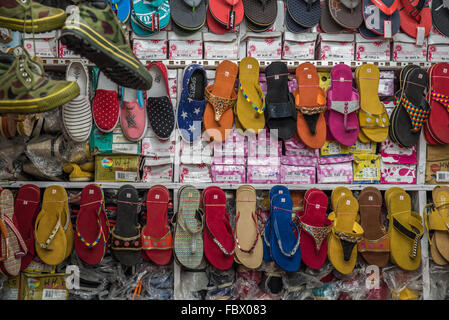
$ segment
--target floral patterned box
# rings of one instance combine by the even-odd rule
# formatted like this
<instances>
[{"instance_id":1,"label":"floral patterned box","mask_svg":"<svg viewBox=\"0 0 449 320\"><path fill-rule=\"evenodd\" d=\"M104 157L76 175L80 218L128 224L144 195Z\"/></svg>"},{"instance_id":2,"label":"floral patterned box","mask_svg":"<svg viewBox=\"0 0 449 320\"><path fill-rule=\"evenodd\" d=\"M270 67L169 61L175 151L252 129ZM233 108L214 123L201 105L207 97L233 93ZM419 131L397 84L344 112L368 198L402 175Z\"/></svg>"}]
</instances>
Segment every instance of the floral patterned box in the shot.
<instances>
[{"instance_id":1,"label":"floral patterned box","mask_svg":"<svg viewBox=\"0 0 449 320\"><path fill-rule=\"evenodd\" d=\"M427 60L430 62L449 62L449 37L439 34L431 32L428 37L428 49Z\"/></svg>"},{"instance_id":2,"label":"floral patterned box","mask_svg":"<svg viewBox=\"0 0 449 320\"><path fill-rule=\"evenodd\" d=\"M315 49L317 38L317 33L304 33L296 34L285 30L284 36L284 40L282 54L282 59L289 60L315 60Z\"/></svg>"},{"instance_id":3,"label":"floral patterned box","mask_svg":"<svg viewBox=\"0 0 449 320\"><path fill-rule=\"evenodd\" d=\"M247 183L265 184L269 184L280 183L280 165L247 165Z\"/></svg>"},{"instance_id":4,"label":"floral patterned box","mask_svg":"<svg viewBox=\"0 0 449 320\"><path fill-rule=\"evenodd\" d=\"M211 33L203 33L204 47L204 59L220 59L235 60L239 59L239 44L237 38L238 34L234 33L229 33L217 35L218 34Z\"/></svg>"},{"instance_id":5,"label":"floral patterned box","mask_svg":"<svg viewBox=\"0 0 449 320\"><path fill-rule=\"evenodd\" d=\"M143 168L142 179L141 177L142 182L161 183L166 183L173 182L173 164L163 164L159 165L144 165Z\"/></svg>"},{"instance_id":6,"label":"floral patterned box","mask_svg":"<svg viewBox=\"0 0 449 320\"><path fill-rule=\"evenodd\" d=\"M201 32L190 35L187 37L180 36L172 31L168 31L168 59L203 59L203 45L202 34Z\"/></svg>"},{"instance_id":7,"label":"floral patterned box","mask_svg":"<svg viewBox=\"0 0 449 320\"><path fill-rule=\"evenodd\" d=\"M203 163L201 164L182 164L180 167L180 183L212 183L212 179L210 167L209 165Z\"/></svg>"},{"instance_id":8,"label":"floral patterned box","mask_svg":"<svg viewBox=\"0 0 449 320\"><path fill-rule=\"evenodd\" d=\"M320 36L318 48L318 60L329 61L333 60L342 61L350 61L354 60L354 46L355 48L354 39L355 39L354 34L331 34L321 33Z\"/></svg>"},{"instance_id":9,"label":"floral patterned box","mask_svg":"<svg viewBox=\"0 0 449 320\"><path fill-rule=\"evenodd\" d=\"M328 183L335 184L333 183L351 184L353 180L353 172L352 161L348 161L346 162L336 163L318 164L317 169L317 183L321 183L326 184Z\"/></svg>"},{"instance_id":10,"label":"floral patterned box","mask_svg":"<svg viewBox=\"0 0 449 320\"><path fill-rule=\"evenodd\" d=\"M395 61L427 62L427 41L421 46L417 46L415 43L415 39L403 33L398 33L393 36L393 53L392 60Z\"/></svg>"},{"instance_id":11,"label":"floral patterned box","mask_svg":"<svg viewBox=\"0 0 449 320\"><path fill-rule=\"evenodd\" d=\"M294 137L292 138L284 141L285 147L285 155L297 155L307 157L319 158L319 149L313 149L308 147L303 143L296 138Z\"/></svg>"},{"instance_id":12,"label":"floral patterned box","mask_svg":"<svg viewBox=\"0 0 449 320\"><path fill-rule=\"evenodd\" d=\"M247 57L253 57L257 59L266 60L272 60L281 59L282 53L282 40L280 36L275 37L267 37L263 38L253 37L247 37Z\"/></svg>"},{"instance_id":13,"label":"floral patterned box","mask_svg":"<svg viewBox=\"0 0 449 320\"><path fill-rule=\"evenodd\" d=\"M390 39L380 40L372 40L363 38L360 34L356 34L356 61L390 61L390 52L391 54L390 45Z\"/></svg>"},{"instance_id":14,"label":"floral patterned box","mask_svg":"<svg viewBox=\"0 0 449 320\"><path fill-rule=\"evenodd\" d=\"M58 40L55 38L43 38L39 39L35 39L34 41L31 39L23 39L23 45L30 55L33 56L49 58L55 58L59 57L58 46Z\"/></svg>"},{"instance_id":15,"label":"floral patterned box","mask_svg":"<svg viewBox=\"0 0 449 320\"><path fill-rule=\"evenodd\" d=\"M299 184L314 184L316 181L316 170L315 166L304 167L298 166L285 165L281 165L281 179L280 183Z\"/></svg>"},{"instance_id":16,"label":"floral patterned box","mask_svg":"<svg viewBox=\"0 0 449 320\"><path fill-rule=\"evenodd\" d=\"M137 58L141 60L146 60L167 59L167 46L168 42L167 37L167 31L162 31L153 35L144 37L138 36L133 33L132 36L133 51Z\"/></svg>"},{"instance_id":17,"label":"floral patterned box","mask_svg":"<svg viewBox=\"0 0 449 320\"><path fill-rule=\"evenodd\" d=\"M416 184L416 174L417 164L407 164L387 163L382 160L381 163L381 184Z\"/></svg>"},{"instance_id":18,"label":"floral patterned box","mask_svg":"<svg viewBox=\"0 0 449 320\"><path fill-rule=\"evenodd\" d=\"M244 165L230 165L212 164L211 167L212 175L212 179L214 183L245 183L246 179L246 173Z\"/></svg>"}]
</instances>

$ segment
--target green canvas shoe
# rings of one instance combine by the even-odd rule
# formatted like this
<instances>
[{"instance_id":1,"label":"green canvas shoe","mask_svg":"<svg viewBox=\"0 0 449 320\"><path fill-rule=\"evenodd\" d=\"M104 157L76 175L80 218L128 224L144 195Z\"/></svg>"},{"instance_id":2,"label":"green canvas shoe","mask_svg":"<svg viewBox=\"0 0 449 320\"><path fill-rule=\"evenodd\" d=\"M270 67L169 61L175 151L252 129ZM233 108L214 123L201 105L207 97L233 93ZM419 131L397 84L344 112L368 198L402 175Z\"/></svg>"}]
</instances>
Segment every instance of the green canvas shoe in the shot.
<instances>
[{"instance_id":1,"label":"green canvas shoe","mask_svg":"<svg viewBox=\"0 0 449 320\"><path fill-rule=\"evenodd\" d=\"M96 2L85 2L77 6L69 6L67 9L68 17L62 29L60 40L64 44L70 49L88 59L95 64L110 79L121 86L141 90L150 90L152 83L152 78L150 74L143 64L136 58L129 44L126 40L123 28L121 23L108 5L104 1Z\"/></svg>"},{"instance_id":2,"label":"green canvas shoe","mask_svg":"<svg viewBox=\"0 0 449 320\"><path fill-rule=\"evenodd\" d=\"M40 33L49 31L60 28L63 26L67 16L64 10L43 5L39 3L29 0L0 0L0 27L2 27L17 31L29 33Z\"/></svg>"},{"instance_id":3,"label":"green canvas shoe","mask_svg":"<svg viewBox=\"0 0 449 320\"><path fill-rule=\"evenodd\" d=\"M38 113L50 110L60 106L70 101L79 95L80 91L79 85L75 82L61 81L51 80L46 77L42 65L34 61L32 61L27 51L22 47L16 47L11 54L0 54L0 113Z\"/></svg>"}]
</instances>

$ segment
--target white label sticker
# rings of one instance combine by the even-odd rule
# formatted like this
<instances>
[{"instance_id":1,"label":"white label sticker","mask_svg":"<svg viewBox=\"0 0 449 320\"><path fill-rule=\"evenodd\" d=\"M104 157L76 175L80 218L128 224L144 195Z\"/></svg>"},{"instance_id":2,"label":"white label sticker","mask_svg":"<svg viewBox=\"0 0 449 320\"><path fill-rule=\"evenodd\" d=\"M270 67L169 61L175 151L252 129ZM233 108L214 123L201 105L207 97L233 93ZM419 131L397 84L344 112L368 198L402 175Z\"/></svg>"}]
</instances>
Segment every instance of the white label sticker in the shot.
<instances>
[{"instance_id":1,"label":"white label sticker","mask_svg":"<svg viewBox=\"0 0 449 320\"><path fill-rule=\"evenodd\" d=\"M436 182L449 182L449 171L439 171L437 172L436 173Z\"/></svg>"},{"instance_id":2,"label":"white label sticker","mask_svg":"<svg viewBox=\"0 0 449 320\"><path fill-rule=\"evenodd\" d=\"M281 201L283 203L285 203L286 199L284 198L282 198Z\"/></svg>"},{"instance_id":3,"label":"white label sticker","mask_svg":"<svg viewBox=\"0 0 449 320\"><path fill-rule=\"evenodd\" d=\"M67 291L62 289L43 289L42 300L66 300L67 296Z\"/></svg>"},{"instance_id":4,"label":"white label sticker","mask_svg":"<svg viewBox=\"0 0 449 320\"><path fill-rule=\"evenodd\" d=\"M373 201L373 196L369 196L368 199L369 201Z\"/></svg>"},{"instance_id":5,"label":"white label sticker","mask_svg":"<svg viewBox=\"0 0 449 320\"><path fill-rule=\"evenodd\" d=\"M94 190L92 189L90 189L89 192L90 195L94 194Z\"/></svg>"},{"instance_id":6,"label":"white label sticker","mask_svg":"<svg viewBox=\"0 0 449 320\"><path fill-rule=\"evenodd\" d=\"M385 20L384 23L384 38L387 39L391 39L392 37L392 21L388 20Z\"/></svg>"},{"instance_id":7,"label":"white label sticker","mask_svg":"<svg viewBox=\"0 0 449 320\"><path fill-rule=\"evenodd\" d=\"M312 77L311 73L310 75L309 73L307 76L308 79L311 79Z\"/></svg>"},{"instance_id":8,"label":"white label sticker","mask_svg":"<svg viewBox=\"0 0 449 320\"><path fill-rule=\"evenodd\" d=\"M112 147L112 152L117 153L136 154L138 153L138 145L136 144L113 144Z\"/></svg>"},{"instance_id":9,"label":"white label sticker","mask_svg":"<svg viewBox=\"0 0 449 320\"><path fill-rule=\"evenodd\" d=\"M193 193L190 192L188 195L188 197L193 197Z\"/></svg>"},{"instance_id":10,"label":"white label sticker","mask_svg":"<svg viewBox=\"0 0 449 320\"><path fill-rule=\"evenodd\" d=\"M52 189L52 194L56 194L57 192L57 190L56 189Z\"/></svg>"},{"instance_id":11,"label":"white label sticker","mask_svg":"<svg viewBox=\"0 0 449 320\"><path fill-rule=\"evenodd\" d=\"M218 199L218 195L215 194L214 196L214 200L217 200Z\"/></svg>"},{"instance_id":12,"label":"white label sticker","mask_svg":"<svg viewBox=\"0 0 449 320\"><path fill-rule=\"evenodd\" d=\"M379 178L378 175L379 171L377 168L371 167L364 167L363 170L362 174L363 178L368 179L375 179Z\"/></svg>"},{"instance_id":13,"label":"white label sticker","mask_svg":"<svg viewBox=\"0 0 449 320\"><path fill-rule=\"evenodd\" d=\"M346 205L350 205L351 203L350 199L349 201L348 199L346 202Z\"/></svg>"},{"instance_id":14,"label":"white label sticker","mask_svg":"<svg viewBox=\"0 0 449 320\"><path fill-rule=\"evenodd\" d=\"M28 201L23 201L23 205L27 205L28 203Z\"/></svg>"},{"instance_id":15,"label":"white label sticker","mask_svg":"<svg viewBox=\"0 0 449 320\"><path fill-rule=\"evenodd\" d=\"M137 180L137 172L130 172L120 171L116 171L115 174L115 180L120 181L125 181L136 182Z\"/></svg>"},{"instance_id":16,"label":"white label sticker","mask_svg":"<svg viewBox=\"0 0 449 320\"><path fill-rule=\"evenodd\" d=\"M252 69L252 65L250 64L246 67L248 67L248 69Z\"/></svg>"},{"instance_id":17,"label":"white label sticker","mask_svg":"<svg viewBox=\"0 0 449 320\"><path fill-rule=\"evenodd\" d=\"M156 194L155 197L156 200L160 199L160 195L158 194Z\"/></svg>"},{"instance_id":18,"label":"white label sticker","mask_svg":"<svg viewBox=\"0 0 449 320\"><path fill-rule=\"evenodd\" d=\"M402 195L401 194L399 198L401 199L399 200L404 200L404 196Z\"/></svg>"}]
</instances>

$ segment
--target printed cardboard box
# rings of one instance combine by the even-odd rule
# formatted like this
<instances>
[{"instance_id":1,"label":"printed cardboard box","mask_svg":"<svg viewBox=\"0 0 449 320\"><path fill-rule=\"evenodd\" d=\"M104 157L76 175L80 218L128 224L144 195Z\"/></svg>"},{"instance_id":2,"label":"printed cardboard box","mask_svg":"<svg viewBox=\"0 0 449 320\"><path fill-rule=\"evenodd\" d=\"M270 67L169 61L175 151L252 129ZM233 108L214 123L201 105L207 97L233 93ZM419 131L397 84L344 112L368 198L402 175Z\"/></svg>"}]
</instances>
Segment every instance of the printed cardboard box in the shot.
<instances>
[{"instance_id":1,"label":"printed cardboard box","mask_svg":"<svg viewBox=\"0 0 449 320\"><path fill-rule=\"evenodd\" d=\"M213 59L226 60L235 60L239 59L239 52L238 33L234 33L230 32L220 35L209 32L207 33L203 33L204 49L204 59L208 59L213 60Z\"/></svg>"},{"instance_id":2,"label":"printed cardboard box","mask_svg":"<svg viewBox=\"0 0 449 320\"><path fill-rule=\"evenodd\" d=\"M427 61L427 41L421 46L417 46L415 43L415 39L403 33L398 33L393 36L393 53L392 60L395 61L425 62Z\"/></svg>"},{"instance_id":3,"label":"printed cardboard box","mask_svg":"<svg viewBox=\"0 0 449 320\"><path fill-rule=\"evenodd\" d=\"M439 34L431 32L428 37L428 48L427 61L432 62L449 62L449 37Z\"/></svg>"},{"instance_id":4,"label":"printed cardboard box","mask_svg":"<svg viewBox=\"0 0 449 320\"><path fill-rule=\"evenodd\" d=\"M382 158L381 163L381 184L416 184L416 174L417 164L408 164L388 163L384 162Z\"/></svg>"},{"instance_id":5,"label":"printed cardboard box","mask_svg":"<svg viewBox=\"0 0 449 320\"><path fill-rule=\"evenodd\" d=\"M203 46L202 33L198 32L194 34L187 37L180 36L172 31L168 31L168 44L169 48L168 57L170 59L196 59L200 60L203 59Z\"/></svg>"},{"instance_id":6,"label":"printed cardboard box","mask_svg":"<svg viewBox=\"0 0 449 320\"><path fill-rule=\"evenodd\" d=\"M181 183L212 183L212 178L210 166L204 163L200 164L184 164L180 165L180 179L179 179Z\"/></svg>"},{"instance_id":7,"label":"printed cardboard box","mask_svg":"<svg viewBox=\"0 0 449 320\"><path fill-rule=\"evenodd\" d=\"M2 300L19 300L20 298L20 274L19 276L8 278L3 284L3 289Z\"/></svg>"},{"instance_id":8,"label":"printed cardboard box","mask_svg":"<svg viewBox=\"0 0 449 320\"><path fill-rule=\"evenodd\" d=\"M42 274L35 274L23 272L21 273L20 288L20 300L67 300L69 292L66 286L66 273Z\"/></svg>"},{"instance_id":9,"label":"printed cardboard box","mask_svg":"<svg viewBox=\"0 0 449 320\"><path fill-rule=\"evenodd\" d=\"M246 183L246 171L244 165L230 165L214 164L214 162L211 166L212 174L212 181L215 183Z\"/></svg>"},{"instance_id":10,"label":"printed cardboard box","mask_svg":"<svg viewBox=\"0 0 449 320\"><path fill-rule=\"evenodd\" d=\"M117 156L119 155L98 156L98 154L95 158L95 182L138 182L140 179L139 168L140 170L140 157L138 156L123 155Z\"/></svg>"},{"instance_id":11,"label":"printed cardboard box","mask_svg":"<svg viewBox=\"0 0 449 320\"><path fill-rule=\"evenodd\" d=\"M371 184L380 183L381 176L380 171L380 159L381 159L380 155L372 154L353 154L353 170L354 176L353 183Z\"/></svg>"},{"instance_id":12,"label":"printed cardboard box","mask_svg":"<svg viewBox=\"0 0 449 320\"><path fill-rule=\"evenodd\" d=\"M142 154L141 145L141 141L134 142L130 141L124 136L120 126L117 126L112 132L106 133L102 132L94 125L90 135L90 147L92 155L108 155L123 154L138 155Z\"/></svg>"},{"instance_id":13,"label":"printed cardboard box","mask_svg":"<svg viewBox=\"0 0 449 320\"><path fill-rule=\"evenodd\" d=\"M304 33L296 34L285 30L284 36L284 40L282 54L282 59L289 60L315 60L315 49L318 33Z\"/></svg>"},{"instance_id":14,"label":"printed cardboard box","mask_svg":"<svg viewBox=\"0 0 449 320\"><path fill-rule=\"evenodd\" d=\"M356 34L356 61L390 61L390 56L391 52L390 47L391 44L389 39L379 40L375 40L367 39L363 38L360 34Z\"/></svg>"},{"instance_id":15,"label":"printed cardboard box","mask_svg":"<svg viewBox=\"0 0 449 320\"><path fill-rule=\"evenodd\" d=\"M317 173L317 183L352 183L353 179L353 168L352 163L353 157L352 155L343 156L325 157L318 158Z\"/></svg>"},{"instance_id":16,"label":"printed cardboard box","mask_svg":"<svg viewBox=\"0 0 449 320\"><path fill-rule=\"evenodd\" d=\"M173 163L168 163L155 165L150 161L148 163L146 158L143 162L144 163L142 172L142 182L161 183L166 183L173 182Z\"/></svg>"},{"instance_id":17,"label":"printed cardboard box","mask_svg":"<svg viewBox=\"0 0 449 320\"><path fill-rule=\"evenodd\" d=\"M156 60L167 59L167 50L168 40L167 31L160 31L153 35L144 37L135 35L136 34L132 33L132 37L133 51L137 58L141 60Z\"/></svg>"},{"instance_id":18,"label":"printed cardboard box","mask_svg":"<svg viewBox=\"0 0 449 320\"><path fill-rule=\"evenodd\" d=\"M324 145L320 148L320 155L324 157L333 156L349 155L349 150L347 146L342 145L339 143L335 141L326 141Z\"/></svg>"},{"instance_id":19,"label":"printed cardboard box","mask_svg":"<svg viewBox=\"0 0 449 320\"><path fill-rule=\"evenodd\" d=\"M425 184L449 184L449 144L445 145L431 145L427 144L426 164L425 175Z\"/></svg>"},{"instance_id":20,"label":"printed cardboard box","mask_svg":"<svg viewBox=\"0 0 449 320\"><path fill-rule=\"evenodd\" d=\"M354 46L355 48L354 39L355 39L354 34L331 34L321 33L319 38L318 53L317 60L330 61L334 60L341 61L350 61L354 60Z\"/></svg>"},{"instance_id":21,"label":"printed cardboard box","mask_svg":"<svg viewBox=\"0 0 449 320\"><path fill-rule=\"evenodd\" d=\"M281 166L281 179L280 183L303 184L314 184L316 181L316 170L315 166L306 167L285 165L283 163Z\"/></svg>"},{"instance_id":22,"label":"printed cardboard box","mask_svg":"<svg viewBox=\"0 0 449 320\"><path fill-rule=\"evenodd\" d=\"M280 183L280 177L281 179L280 170L280 165L247 165L247 183L265 184L269 184Z\"/></svg>"}]
</instances>

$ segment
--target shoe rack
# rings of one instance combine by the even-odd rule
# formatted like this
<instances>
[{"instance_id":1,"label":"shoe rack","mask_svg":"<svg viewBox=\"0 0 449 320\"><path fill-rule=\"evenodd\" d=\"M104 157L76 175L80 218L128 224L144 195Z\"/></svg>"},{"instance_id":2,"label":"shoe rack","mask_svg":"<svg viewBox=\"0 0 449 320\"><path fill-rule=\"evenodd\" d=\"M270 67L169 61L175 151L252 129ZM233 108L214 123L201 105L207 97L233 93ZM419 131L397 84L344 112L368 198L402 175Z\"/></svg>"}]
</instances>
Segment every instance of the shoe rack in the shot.
<instances>
[{"instance_id":1,"label":"shoe rack","mask_svg":"<svg viewBox=\"0 0 449 320\"><path fill-rule=\"evenodd\" d=\"M429 193L436 185L425 185L426 143L422 132L417 148L418 159L417 170L417 183L413 185L401 184L345 184L350 190L357 191L369 186L375 187L383 191L395 186L403 188L410 193L412 200L412 208L422 216L424 207L426 205ZM335 65L345 63L354 69L363 64L370 63L378 66L380 70L387 70L400 71L405 65L416 64L423 68L428 68L433 64L428 62L413 63L409 62L390 62L332 61L302 61L280 60L286 63L291 72L303 62L310 62L315 65L318 71L329 71ZM430 251L428 247L427 230L425 230L425 234L421 240L422 252L421 268L423 288L422 297L425 301L430 298L430 269L429 265ZM24 184L31 183L41 188L45 188L51 185L59 185L69 189L80 189L93 182L64 182L42 181L0 181L0 188L18 188ZM170 69L177 69L177 83L182 84L182 71L185 66L194 63L202 65L206 69L215 69L221 60L161 60ZM179 182L180 150L181 140L178 133L176 139L174 163L174 183L163 183L168 189L173 191L173 204L176 209L178 191L183 184ZM87 59L64 59L42 58L41 60L47 69L64 69L71 61L79 61L88 66L94 66ZM139 182L135 183L123 182L97 182L102 189L117 189L126 184L132 185L137 189L148 189L156 183ZM291 190L307 190L311 188L316 188L326 191L330 191L342 184L290 184L286 186ZM180 299L182 296L180 292L181 274L180 266L174 261L174 299ZM225 190L235 190L242 184L204 183L189 183L200 190L212 185L217 186ZM252 184L256 190L270 190L273 184ZM259 61L261 73L272 61ZM178 84L178 98L182 87ZM151 61L141 61L147 64ZM240 61L232 61L237 63Z\"/></svg>"}]
</instances>

